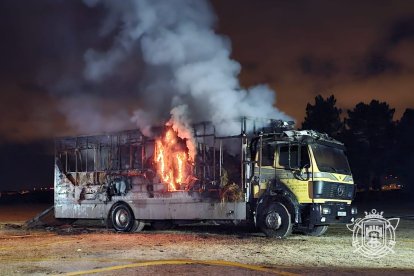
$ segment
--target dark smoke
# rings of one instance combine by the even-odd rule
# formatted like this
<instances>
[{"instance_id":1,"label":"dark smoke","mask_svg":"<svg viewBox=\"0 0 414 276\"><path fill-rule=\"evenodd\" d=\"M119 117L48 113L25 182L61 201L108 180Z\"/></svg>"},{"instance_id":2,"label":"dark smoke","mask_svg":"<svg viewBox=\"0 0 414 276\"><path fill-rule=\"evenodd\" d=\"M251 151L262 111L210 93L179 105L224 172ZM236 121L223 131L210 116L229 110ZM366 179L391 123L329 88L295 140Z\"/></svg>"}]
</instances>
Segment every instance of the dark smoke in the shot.
<instances>
[{"instance_id":1,"label":"dark smoke","mask_svg":"<svg viewBox=\"0 0 414 276\"><path fill-rule=\"evenodd\" d=\"M102 52L90 48L84 55L86 65L83 76L91 81L101 82L119 70L119 66L133 54L140 54L145 63L144 77L138 89L141 108L135 111L132 119L144 133L148 134L149 126L168 121L170 117L184 125L200 121L211 121L216 125L218 133L225 134L240 131L240 124L233 120L244 116L249 117L291 119L274 107L275 93L265 84L246 89L241 88L238 79L240 64L230 58L231 47L228 39L215 33L216 18L208 2L203 0L126 0L122 1L100 0L84 0L89 7L105 7L107 15L101 29L101 35L106 36L118 30L116 38L109 50Z\"/></svg>"}]
</instances>

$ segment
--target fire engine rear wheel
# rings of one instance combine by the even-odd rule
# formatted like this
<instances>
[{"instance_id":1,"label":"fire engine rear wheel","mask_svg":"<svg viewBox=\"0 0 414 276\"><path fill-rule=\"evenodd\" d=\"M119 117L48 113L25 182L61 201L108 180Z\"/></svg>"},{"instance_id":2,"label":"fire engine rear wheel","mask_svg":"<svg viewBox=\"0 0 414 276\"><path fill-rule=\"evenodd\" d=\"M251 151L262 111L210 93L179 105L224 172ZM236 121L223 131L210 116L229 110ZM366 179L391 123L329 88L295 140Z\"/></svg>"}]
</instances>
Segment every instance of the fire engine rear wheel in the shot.
<instances>
[{"instance_id":1,"label":"fire engine rear wheel","mask_svg":"<svg viewBox=\"0 0 414 276\"><path fill-rule=\"evenodd\" d=\"M285 238L291 234L293 225L291 221L291 216L288 210L283 204L279 203L270 203L261 214L258 219L258 225L261 230L269 237L276 238Z\"/></svg>"},{"instance_id":2,"label":"fire engine rear wheel","mask_svg":"<svg viewBox=\"0 0 414 276\"><path fill-rule=\"evenodd\" d=\"M304 233L305 234L311 236L321 236L326 233L327 229L328 231L328 226L326 225L322 225L318 226L315 226L311 229L307 229L303 231Z\"/></svg>"},{"instance_id":3,"label":"fire engine rear wheel","mask_svg":"<svg viewBox=\"0 0 414 276\"><path fill-rule=\"evenodd\" d=\"M121 203L119 203L112 207L110 214L110 220L114 229L119 232L130 232L134 230L135 222L134 214L127 204Z\"/></svg>"}]
</instances>

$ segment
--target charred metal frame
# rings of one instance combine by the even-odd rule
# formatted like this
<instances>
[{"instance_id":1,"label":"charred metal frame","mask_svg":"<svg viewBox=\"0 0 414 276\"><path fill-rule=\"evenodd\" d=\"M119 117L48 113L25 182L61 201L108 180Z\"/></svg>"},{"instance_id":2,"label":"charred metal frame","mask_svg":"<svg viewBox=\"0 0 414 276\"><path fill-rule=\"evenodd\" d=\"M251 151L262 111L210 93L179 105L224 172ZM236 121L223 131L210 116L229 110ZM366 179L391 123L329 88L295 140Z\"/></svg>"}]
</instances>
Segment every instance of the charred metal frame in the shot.
<instances>
[{"instance_id":1,"label":"charred metal frame","mask_svg":"<svg viewBox=\"0 0 414 276\"><path fill-rule=\"evenodd\" d=\"M199 160L195 164L195 173L199 178L197 184L189 190L168 191L166 186L158 180L152 162L152 157L155 141L144 136L137 130L131 130L101 135L58 138L55 142L55 217L60 218L71 218L106 219L113 205L124 201L133 211L135 218L145 220L161 220L165 219L186 220L210 219L215 220L242 220L246 218L246 204L244 200L237 202L223 202L220 197L222 169L224 168L224 154L223 141L227 139L240 139L241 135L224 137L217 137L213 125L206 123L202 123L194 126L194 132L196 140Z\"/></svg>"}]
</instances>

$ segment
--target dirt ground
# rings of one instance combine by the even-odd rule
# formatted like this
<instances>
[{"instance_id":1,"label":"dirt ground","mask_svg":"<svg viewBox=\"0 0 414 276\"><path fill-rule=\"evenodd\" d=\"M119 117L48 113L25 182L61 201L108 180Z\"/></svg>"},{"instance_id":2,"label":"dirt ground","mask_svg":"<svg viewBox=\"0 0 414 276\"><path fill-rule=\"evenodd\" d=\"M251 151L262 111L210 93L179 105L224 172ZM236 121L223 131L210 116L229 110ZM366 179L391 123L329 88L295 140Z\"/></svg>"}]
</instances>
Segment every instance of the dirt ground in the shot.
<instances>
[{"instance_id":1,"label":"dirt ground","mask_svg":"<svg viewBox=\"0 0 414 276\"><path fill-rule=\"evenodd\" d=\"M414 274L414 220L406 218L401 220L396 232L396 240L395 253L380 259L370 260L353 252L352 241L352 234L344 225L332 226L323 237L312 237L301 235L294 235L284 240L275 240L267 238L250 227L210 226L185 226L167 231L145 230L141 233L127 234L116 233L103 227L94 227L84 224L54 228L27 230L20 227L24 221L46 206L28 206L0 207L0 275L20 275L24 274L37 275L53 274L82 275L96 274L101 275L157 275L161 274L186 275L294 275L302 274L311 275L329 275L333 273L345 275L360 274L379 275Z\"/></svg>"}]
</instances>

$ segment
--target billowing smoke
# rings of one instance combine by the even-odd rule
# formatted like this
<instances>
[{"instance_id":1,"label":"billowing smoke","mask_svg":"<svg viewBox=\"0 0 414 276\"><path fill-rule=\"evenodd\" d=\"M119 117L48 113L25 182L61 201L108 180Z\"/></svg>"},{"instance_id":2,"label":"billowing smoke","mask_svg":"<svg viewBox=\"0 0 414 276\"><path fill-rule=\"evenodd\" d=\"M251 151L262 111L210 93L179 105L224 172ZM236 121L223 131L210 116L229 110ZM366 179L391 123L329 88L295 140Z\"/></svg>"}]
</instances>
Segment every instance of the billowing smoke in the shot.
<instances>
[{"instance_id":1,"label":"billowing smoke","mask_svg":"<svg viewBox=\"0 0 414 276\"><path fill-rule=\"evenodd\" d=\"M239 63L230 58L231 47L228 39L215 33L214 28L216 18L208 2L204 0L126 0L119 1L107 0L84 0L86 4L92 7L102 4L108 13L101 30L101 36L117 33L115 41L108 51L102 53L90 48L85 55L86 68L83 75L89 80L99 82L117 71L122 63L133 53L140 53L145 64L144 76L140 76L142 81L137 92L141 95L140 109L135 111L132 119L144 133L148 134L151 125L158 124L171 120L177 120L183 125L204 121L211 121L216 127L216 131L221 134L229 134L240 131L240 123L234 120L243 117L250 117L284 119L291 119L272 105L275 103L275 93L265 84L246 89L241 88L238 79L241 67Z\"/></svg>"},{"instance_id":2,"label":"billowing smoke","mask_svg":"<svg viewBox=\"0 0 414 276\"><path fill-rule=\"evenodd\" d=\"M69 126L75 129L80 134L98 134L102 132L112 132L130 128L129 124L130 116L126 110L119 108L108 108L109 104L95 98L86 96L80 97L79 95L76 97L69 97L59 102L59 106L65 113Z\"/></svg>"}]
</instances>

